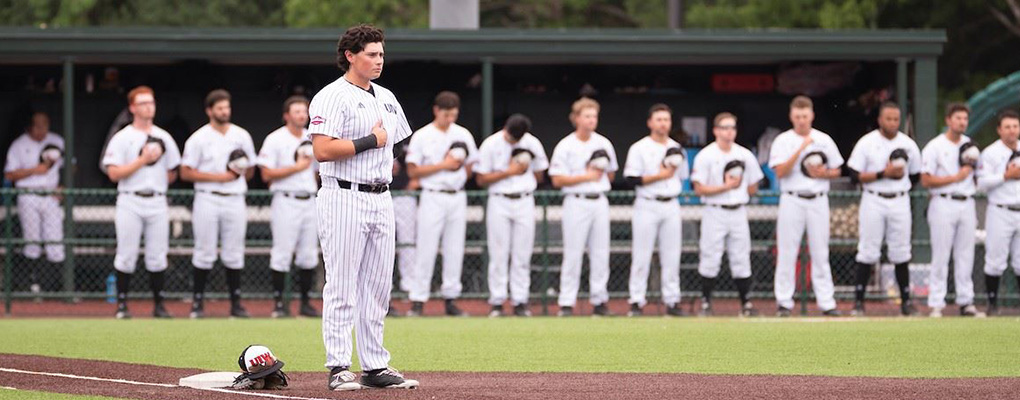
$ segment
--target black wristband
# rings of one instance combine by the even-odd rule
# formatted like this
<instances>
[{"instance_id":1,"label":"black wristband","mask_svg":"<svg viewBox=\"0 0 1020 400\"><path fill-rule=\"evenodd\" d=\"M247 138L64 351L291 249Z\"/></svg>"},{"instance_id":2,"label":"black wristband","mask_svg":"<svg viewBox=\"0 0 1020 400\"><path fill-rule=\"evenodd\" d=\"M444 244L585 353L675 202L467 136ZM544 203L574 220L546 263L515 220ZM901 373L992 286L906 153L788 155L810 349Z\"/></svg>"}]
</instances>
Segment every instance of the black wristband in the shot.
<instances>
[{"instance_id":1,"label":"black wristband","mask_svg":"<svg viewBox=\"0 0 1020 400\"><path fill-rule=\"evenodd\" d=\"M367 150L374 149L377 145L377 136L373 133L366 136L356 139L352 141L355 149L355 154L358 154Z\"/></svg>"},{"instance_id":2,"label":"black wristband","mask_svg":"<svg viewBox=\"0 0 1020 400\"><path fill-rule=\"evenodd\" d=\"M876 180L879 180L884 178L884 171L880 171L876 173Z\"/></svg>"}]
</instances>

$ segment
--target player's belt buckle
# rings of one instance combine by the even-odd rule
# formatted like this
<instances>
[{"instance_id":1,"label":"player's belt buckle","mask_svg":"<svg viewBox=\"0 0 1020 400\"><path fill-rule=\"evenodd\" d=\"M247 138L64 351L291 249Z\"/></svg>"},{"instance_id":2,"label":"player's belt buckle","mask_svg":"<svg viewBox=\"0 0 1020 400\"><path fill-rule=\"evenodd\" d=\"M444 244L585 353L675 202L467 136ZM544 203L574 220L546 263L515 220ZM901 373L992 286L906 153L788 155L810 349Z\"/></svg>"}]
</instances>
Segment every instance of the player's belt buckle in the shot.
<instances>
[{"instance_id":1,"label":"player's belt buckle","mask_svg":"<svg viewBox=\"0 0 1020 400\"><path fill-rule=\"evenodd\" d=\"M967 195L957 194L950 194L942 193L944 194L939 194L940 197L946 198L958 201L965 201L967 200L971 197Z\"/></svg>"},{"instance_id":2,"label":"player's belt buckle","mask_svg":"<svg viewBox=\"0 0 1020 400\"><path fill-rule=\"evenodd\" d=\"M601 198L602 194L600 193L589 193L585 194L580 193L572 195L574 196L574 197L587 199L590 200L596 200Z\"/></svg>"}]
</instances>

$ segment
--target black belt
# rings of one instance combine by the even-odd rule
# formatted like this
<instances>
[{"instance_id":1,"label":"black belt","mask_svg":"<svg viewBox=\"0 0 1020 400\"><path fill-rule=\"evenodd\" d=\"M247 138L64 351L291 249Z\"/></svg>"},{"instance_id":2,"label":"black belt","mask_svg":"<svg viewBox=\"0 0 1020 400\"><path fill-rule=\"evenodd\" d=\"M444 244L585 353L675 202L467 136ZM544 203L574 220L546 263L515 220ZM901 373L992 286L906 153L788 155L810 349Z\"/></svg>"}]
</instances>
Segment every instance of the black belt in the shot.
<instances>
[{"instance_id":1,"label":"black belt","mask_svg":"<svg viewBox=\"0 0 1020 400\"><path fill-rule=\"evenodd\" d=\"M226 197L243 195L240 193L231 193L216 191L215 191L200 190L196 192L203 193L208 193L217 196Z\"/></svg>"},{"instance_id":2,"label":"black belt","mask_svg":"<svg viewBox=\"0 0 1020 400\"><path fill-rule=\"evenodd\" d=\"M968 195L956 194L951 194L941 193L943 194L938 194L939 197L946 198L958 201L964 201L968 200L972 197Z\"/></svg>"},{"instance_id":3,"label":"black belt","mask_svg":"<svg viewBox=\"0 0 1020 400\"><path fill-rule=\"evenodd\" d=\"M424 189L427 191L432 192L436 192L450 195L459 193L460 192L459 190L455 190L437 189Z\"/></svg>"},{"instance_id":4,"label":"black belt","mask_svg":"<svg viewBox=\"0 0 1020 400\"><path fill-rule=\"evenodd\" d=\"M1006 209L1010 211L1019 212L1020 212L1020 205L1009 205L995 204L996 207Z\"/></svg>"},{"instance_id":5,"label":"black belt","mask_svg":"<svg viewBox=\"0 0 1020 400\"><path fill-rule=\"evenodd\" d=\"M280 192L283 196L293 198L299 200L307 200L312 198L312 194L308 192Z\"/></svg>"},{"instance_id":6,"label":"black belt","mask_svg":"<svg viewBox=\"0 0 1020 400\"><path fill-rule=\"evenodd\" d=\"M787 191L786 194L809 200L824 196L826 194L825 192L813 193L809 193L797 192Z\"/></svg>"},{"instance_id":7,"label":"black belt","mask_svg":"<svg viewBox=\"0 0 1020 400\"><path fill-rule=\"evenodd\" d=\"M371 193L384 193L389 190L389 186L386 184L357 184L337 178L337 182L339 187L345 189L354 190L362 192Z\"/></svg>"},{"instance_id":8,"label":"black belt","mask_svg":"<svg viewBox=\"0 0 1020 400\"><path fill-rule=\"evenodd\" d=\"M878 192L870 190L867 190L868 193L887 199L891 199L906 195L906 192Z\"/></svg>"},{"instance_id":9,"label":"black belt","mask_svg":"<svg viewBox=\"0 0 1020 400\"><path fill-rule=\"evenodd\" d=\"M493 195L515 200L520 199L524 197L529 197L533 194L530 192L523 192L521 193L493 193Z\"/></svg>"},{"instance_id":10,"label":"black belt","mask_svg":"<svg viewBox=\"0 0 1020 400\"><path fill-rule=\"evenodd\" d=\"M599 193L576 193L570 195L577 198L582 198L590 200L596 200L601 198L603 194Z\"/></svg>"},{"instance_id":11,"label":"black belt","mask_svg":"<svg viewBox=\"0 0 1020 400\"><path fill-rule=\"evenodd\" d=\"M124 194L128 194L144 198L149 198L157 196L163 196L165 193L149 190L144 190L140 191L122 191L118 193Z\"/></svg>"},{"instance_id":12,"label":"black belt","mask_svg":"<svg viewBox=\"0 0 1020 400\"><path fill-rule=\"evenodd\" d=\"M727 210L735 210L739 209L744 206L742 205L744 204L721 205L715 204L711 204L712 207L716 207L721 208Z\"/></svg>"},{"instance_id":13,"label":"black belt","mask_svg":"<svg viewBox=\"0 0 1020 400\"><path fill-rule=\"evenodd\" d=\"M641 197L650 200L662 202L668 202L672 201L677 200L677 197L665 196L643 196Z\"/></svg>"}]
</instances>

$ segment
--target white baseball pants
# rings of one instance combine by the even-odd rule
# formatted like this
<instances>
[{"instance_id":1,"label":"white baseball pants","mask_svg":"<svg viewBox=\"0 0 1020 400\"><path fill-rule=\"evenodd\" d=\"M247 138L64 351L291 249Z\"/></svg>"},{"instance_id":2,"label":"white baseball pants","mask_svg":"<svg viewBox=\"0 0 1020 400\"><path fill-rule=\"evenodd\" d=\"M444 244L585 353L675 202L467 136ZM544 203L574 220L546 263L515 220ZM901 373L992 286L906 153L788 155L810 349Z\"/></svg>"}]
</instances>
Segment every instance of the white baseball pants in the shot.
<instances>
[{"instance_id":1,"label":"white baseball pants","mask_svg":"<svg viewBox=\"0 0 1020 400\"><path fill-rule=\"evenodd\" d=\"M396 244L402 246L396 249L396 257L400 276L399 285L399 290L410 293L415 281L414 277L417 264L415 242L417 213L418 208L416 196L393 196L396 234Z\"/></svg>"},{"instance_id":2,"label":"white baseball pants","mask_svg":"<svg viewBox=\"0 0 1020 400\"><path fill-rule=\"evenodd\" d=\"M806 230L811 262L811 280L817 303L821 310L831 310L836 308L834 297L834 289L829 258L830 218L829 199L825 194L808 200L795 195L784 193L780 199L777 224L777 256L774 289L778 307L793 309L796 280L796 265L802 239Z\"/></svg>"},{"instance_id":3,"label":"white baseball pants","mask_svg":"<svg viewBox=\"0 0 1020 400\"><path fill-rule=\"evenodd\" d=\"M562 215L563 257L560 278L560 291L558 301L559 306L574 306L578 295L584 251L587 247L589 265L590 303L594 306L608 302L609 256L610 234L609 205L606 196L601 196L597 199L589 199L568 194L563 199Z\"/></svg>"},{"instance_id":4,"label":"white baseball pants","mask_svg":"<svg viewBox=\"0 0 1020 400\"><path fill-rule=\"evenodd\" d=\"M1015 274L1020 275L1020 212L1011 211L989 203L986 213L986 238L985 245L986 251L984 271L986 275L1001 276L1007 268L1007 259L1013 267Z\"/></svg>"},{"instance_id":5,"label":"white baseball pants","mask_svg":"<svg viewBox=\"0 0 1020 400\"><path fill-rule=\"evenodd\" d=\"M219 256L225 267L232 269L242 269L244 265L245 240L247 224L247 209L244 195L221 196L202 192L196 192L193 202L192 219L192 226L195 244L192 262L195 267L208 270L212 268L217 258L217 243L220 244Z\"/></svg>"},{"instance_id":6,"label":"white baseball pants","mask_svg":"<svg viewBox=\"0 0 1020 400\"><path fill-rule=\"evenodd\" d=\"M63 237L63 211L57 198L51 195L19 194L17 201L18 213L24 240L29 241L61 241ZM23 249L24 257L31 259L41 258L44 247L47 260L54 263L64 262L65 256L64 244L54 243L43 246L36 244L26 244Z\"/></svg>"},{"instance_id":7,"label":"white baseball pants","mask_svg":"<svg viewBox=\"0 0 1020 400\"><path fill-rule=\"evenodd\" d=\"M424 302L429 299L436 257L442 242L442 282L440 293L444 299L457 299L462 292L461 274L463 266L466 226L466 211L467 201L465 191L459 191L453 194L423 190L420 197L417 225L417 267L413 289L409 294L409 300L416 302Z\"/></svg>"},{"instance_id":8,"label":"white baseball pants","mask_svg":"<svg viewBox=\"0 0 1020 400\"><path fill-rule=\"evenodd\" d=\"M973 267L977 221L975 203L972 197L962 201L934 196L930 201L927 215L930 230L932 261L930 274L928 303L929 307L945 307L946 303L948 271L950 256L953 260L956 296L956 304L962 306L973 304L974 297L973 278Z\"/></svg>"},{"instance_id":9,"label":"white baseball pants","mask_svg":"<svg viewBox=\"0 0 1020 400\"><path fill-rule=\"evenodd\" d=\"M271 249L270 266L272 270L280 272L289 272L292 261L299 269L314 269L318 264L318 242L316 226L316 210L314 198L303 200L286 196L282 191L274 194L271 206L271 228L273 244Z\"/></svg>"},{"instance_id":10,"label":"white baseball pants","mask_svg":"<svg viewBox=\"0 0 1020 400\"><path fill-rule=\"evenodd\" d=\"M166 270L168 265L167 256L169 245L169 227L167 198L163 196L142 197L127 193L122 193L117 196L115 223L117 246L114 262L115 269L121 272L131 274L135 272L143 235L144 233L144 261L146 269L151 272L158 272Z\"/></svg>"},{"instance_id":11,"label":"white baseball pants","mask_svg":"<svg viewBox=\"0 0 1020 400\"><path fill-rule=\"evenodd\" d=\"M675 199L666 202L638 197L634 203L632 223L632 262L630 268L629 291L630 295L629 302L643 307L647 302L646 297L651 260L656 241L658 239L659 261L661 268L661 289L663 302L671 307L679 303L681 297L680 286L680 268L682 237L682 227L680 205Z\"/></svg>"},{"instance_id":12,"label":"white baseball pants","mask_svg":"<svg viewBox=\"0 0 1020 400\"><path fill-rule=\"evenodd\" d=\"M702 214L699 245L700 249L700 260L698 270L700 275L707 278L714 278L718 276L721 266L721 260L724 250L727 254L732 278L737 279L749 278L752 274L750 259L751 242L746 207L730 210L719 207L706 205L702 209Z\"/></svg>"},{"instance_id":13,"label":"white baseball pants","mask_svg":"<svg viewBox=\"0 0 1020 400\"><path fill-rule=\"evenodd\" d=\"M856 258L857 262L870 265L876 264L880 261L882 243L884 238L887 248L889 261L894 264L909 262L912 257L911 251L912 219L910 200L909 196L903 195L888 199L865 191L860 199L859 218L859 240Z\"/></svg>"},{"instance_id":14,"label":"white baseball pants","mask_svg":"<svg viewBox=\"0 0 1020 400\"><path fill-rule=\"evenodd\" d=\"M533 196L526 196L516 199L490 194L487 201L486 216L487 242L489 263L488 267L489 305L502 305L507 299L509 278L509 293L513 305L527 304L529 297L531 260L533 252L535 233L535 208Z\"/></svg>"}]
</instances>

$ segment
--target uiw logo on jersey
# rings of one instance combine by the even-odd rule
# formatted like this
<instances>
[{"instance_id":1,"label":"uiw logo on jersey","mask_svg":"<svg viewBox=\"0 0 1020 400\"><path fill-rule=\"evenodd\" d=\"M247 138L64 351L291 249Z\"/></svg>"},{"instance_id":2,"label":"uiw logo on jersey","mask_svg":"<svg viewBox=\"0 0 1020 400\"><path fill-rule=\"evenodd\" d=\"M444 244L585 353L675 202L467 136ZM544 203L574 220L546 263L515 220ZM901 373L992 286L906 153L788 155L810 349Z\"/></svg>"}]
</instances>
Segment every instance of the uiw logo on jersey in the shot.
<instances>
[{"instance_id":1,"label":"uiw logo on jersey","mask_svg":"<svg viewBox=\"0 0 1020 400\"><path fill-rule=\"evenodd\" d=\"M397 113L396 111L396 107L392 104L386 104L384 105L387 112L395 114Z\"/></svg>"},{"instance_id":2,"label":"uiw logo on jersey","mask_svg":"<svg viewBox=\"0 0 1020 400\"><path fill-rule=\"evenodd\" d=\"M311 125L318 125L324 123L325 123L326 119L320 116L315 116L310 120Z\"/></svg>"}]
</instances>

